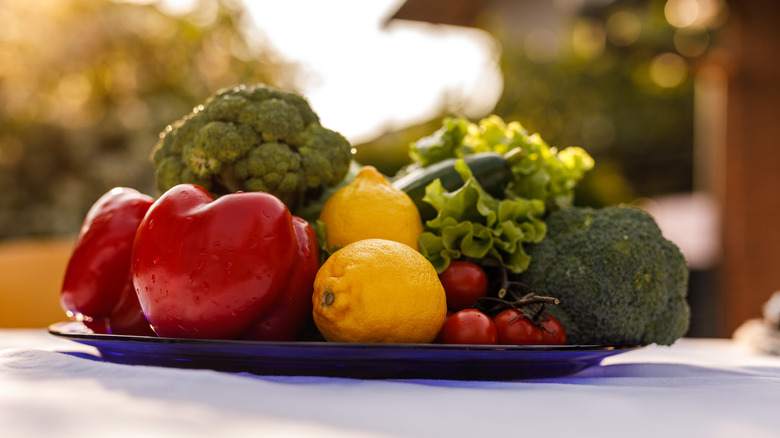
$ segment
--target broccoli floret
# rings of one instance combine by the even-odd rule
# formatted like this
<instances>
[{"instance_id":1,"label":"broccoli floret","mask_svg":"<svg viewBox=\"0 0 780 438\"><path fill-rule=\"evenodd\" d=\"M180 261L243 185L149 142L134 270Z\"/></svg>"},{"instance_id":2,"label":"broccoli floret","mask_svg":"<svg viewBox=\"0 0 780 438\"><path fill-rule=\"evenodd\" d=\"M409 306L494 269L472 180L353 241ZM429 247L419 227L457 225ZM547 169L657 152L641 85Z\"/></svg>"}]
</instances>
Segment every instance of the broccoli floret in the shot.
<instances>
[{"instance_id":1,"label":"broccoli floret","mask_svg":"<svg viewBox=\"0 0 780 438\"><path fill-rule=\"evenodd\" d=\"M599 209L573 207L552 213L547 218L548 234L542 242L528 246L527 251L531 258L530 268L520 275L520 280L540 295L554 296L562 302L557 306L549 306L550 313L559 318L566 328L569 343L612 345L651 344L670 345L687 332L691 313L686 299L689 272L685 258L676 245L664 238L654 219L646 211L630 206L611 206Z\"/></svg>"},{"instance_id":2,"label":"broccoli floret","mask_svg":"<svg viewBox=\"0 0 780 438\"><path fill-rule=\"evenodd\" d=\"M316 198L324 189L336 185L347 175L352 159L352 147L343 136L322 126L318 117L304 98L297 94L283 92L261 85L222 90L194 109L192 113L167 127L162 133L152 152L152 161L155 167L157 189L161 194L179 183L191 183L203 186L216 197L238 191L265 191L276 195L294 212Z\"/></svg>"}]
</instances>

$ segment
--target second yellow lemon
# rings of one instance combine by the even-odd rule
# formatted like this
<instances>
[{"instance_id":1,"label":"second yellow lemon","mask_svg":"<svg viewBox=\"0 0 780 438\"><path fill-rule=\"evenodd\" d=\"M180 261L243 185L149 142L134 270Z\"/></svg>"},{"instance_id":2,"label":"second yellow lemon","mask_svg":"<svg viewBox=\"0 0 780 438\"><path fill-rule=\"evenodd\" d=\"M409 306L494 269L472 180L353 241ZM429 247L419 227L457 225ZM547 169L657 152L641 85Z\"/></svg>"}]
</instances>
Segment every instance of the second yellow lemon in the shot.
<instances>
[{"instance_id":1,"label":"second yellow lemon","mask_svg":"<svg viewBox=\"0 0 780 438\"><path fill-rule=\"evenodd\" d=\"M314 284L313 303L313 319L322 336L329 342L384 343L429 343L435 339L445 320L447 311L445 291L432 264L421 254L407 245L382 239L366 239L347 245L330 256L317 273Z\"/></svg>"},{"instance_id":2,"label":"second yellow lemon","mask_svg":"<svg viewBox=\"0 0 780 438\"><path fill-rule=\"evenodd\" d=\"M363 166L352 182L335 193L326 201L319 218L325 225L328 248L341 247L360 240L374 238L390 240L405 244L417 250L419 236L422 232L423 226L419 212L410 197L404 192L393 187L377 169L371 166Z\"/></svg>"}]
</instances>

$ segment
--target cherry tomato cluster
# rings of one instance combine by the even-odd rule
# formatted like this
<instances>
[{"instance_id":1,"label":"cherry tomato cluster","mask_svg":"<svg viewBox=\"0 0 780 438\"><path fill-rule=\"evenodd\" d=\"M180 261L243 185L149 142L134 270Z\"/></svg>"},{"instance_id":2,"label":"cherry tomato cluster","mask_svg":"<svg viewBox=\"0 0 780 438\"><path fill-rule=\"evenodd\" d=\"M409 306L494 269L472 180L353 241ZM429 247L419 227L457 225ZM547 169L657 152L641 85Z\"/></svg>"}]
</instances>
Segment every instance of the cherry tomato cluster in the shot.
<instances>
[{"instance_id":1,"label":"cherry tomato cluster","mask_svg":"<svg viewBox=\"0 0 780 438\"><path fill-rule=\"evenodd\" d=\"M452 344L521 345L563 345L567 342L565 329L557 319L547 314L531 315L519 308L508 305L493 316L478 308L478 301L487 297L489 284L486 273L482 267L474 263L460 260L451 262L450 266L439 276L446 293L449 313L437 339L439 343Z\"/></svg>"}]
</instances>

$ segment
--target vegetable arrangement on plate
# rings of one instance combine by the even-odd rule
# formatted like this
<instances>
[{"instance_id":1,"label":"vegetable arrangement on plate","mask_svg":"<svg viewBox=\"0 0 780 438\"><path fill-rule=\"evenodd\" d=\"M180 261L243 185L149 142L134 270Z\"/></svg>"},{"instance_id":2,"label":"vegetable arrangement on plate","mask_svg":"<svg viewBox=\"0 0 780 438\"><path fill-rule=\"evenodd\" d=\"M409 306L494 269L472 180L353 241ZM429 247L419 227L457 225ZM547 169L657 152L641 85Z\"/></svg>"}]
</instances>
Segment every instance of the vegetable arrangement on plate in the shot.
<instances>
[{"instance_id":1,"label":"vegetable arrangement on plate","mask_svg":"<svg viewBox=\"0 0 780 438\"><path fill-rule=\"evenodd\" d=\"M595 164L585 150L573 146L558 151L518 124L492 116L477 122L446 117L440 130L410 145L411 164L391 177L353 161L351 145L339 134L324 127L303 96L258 85L222 90L188 115L166 127L152 153L159 195L156 199L129 188L116 188L97 201L86 217L67 269L60 300L69 318L84 322L93 332L184 338L257 340L528 345L593 344L671 344L688 330L687 265L678 248L664 238L651 216L635 207L621 206L593 209L573 206L575 186Z\"/></svg>"}]
</instances>

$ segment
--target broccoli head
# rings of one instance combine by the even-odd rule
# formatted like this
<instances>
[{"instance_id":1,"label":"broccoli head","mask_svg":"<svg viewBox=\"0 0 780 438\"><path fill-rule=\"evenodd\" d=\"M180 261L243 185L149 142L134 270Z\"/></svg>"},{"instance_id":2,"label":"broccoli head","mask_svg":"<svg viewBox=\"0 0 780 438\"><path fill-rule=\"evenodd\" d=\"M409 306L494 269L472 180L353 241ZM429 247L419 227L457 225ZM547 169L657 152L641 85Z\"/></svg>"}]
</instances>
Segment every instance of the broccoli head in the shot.
<instances>
[{"instance_id":1,"label":"broccoli head","mask_svg":"<svg viewBox=\"0 0 780 438\"><path fill-rule=\"evenodd\" d=\"M313 200L326 188L336 185L347 175L352 159L352 147L343 136L322 126L317 115L302 96L277 90L261 85L222 90L194 109L192 113L165 128L152 152L152 161L155 167L157 189L162 193L180 183L191 183L201 185L216 197L238 191L264 191L277 195L293 212Z\"/></svg>"},{"instance_id":2,"label":"broccoli head","mask_svg":"<svg viewBox=\"0 0 780 438\"><path fill-rule=\"evenodd\" d=\"M544 240L527 248L531 261L529 268L519 278L539 295L549 295L560 299L560 305L548 308L551 314L559 318L566 328L569 343L615 345L651 344L670 345L688 331L690 315L686 298L689 272L685 258L676 245L665 239L653 218L646 211L630 206L612 206L599 209L573 207L551 213L547 219L548 233Z\"/></svg>"}]
</instances>

